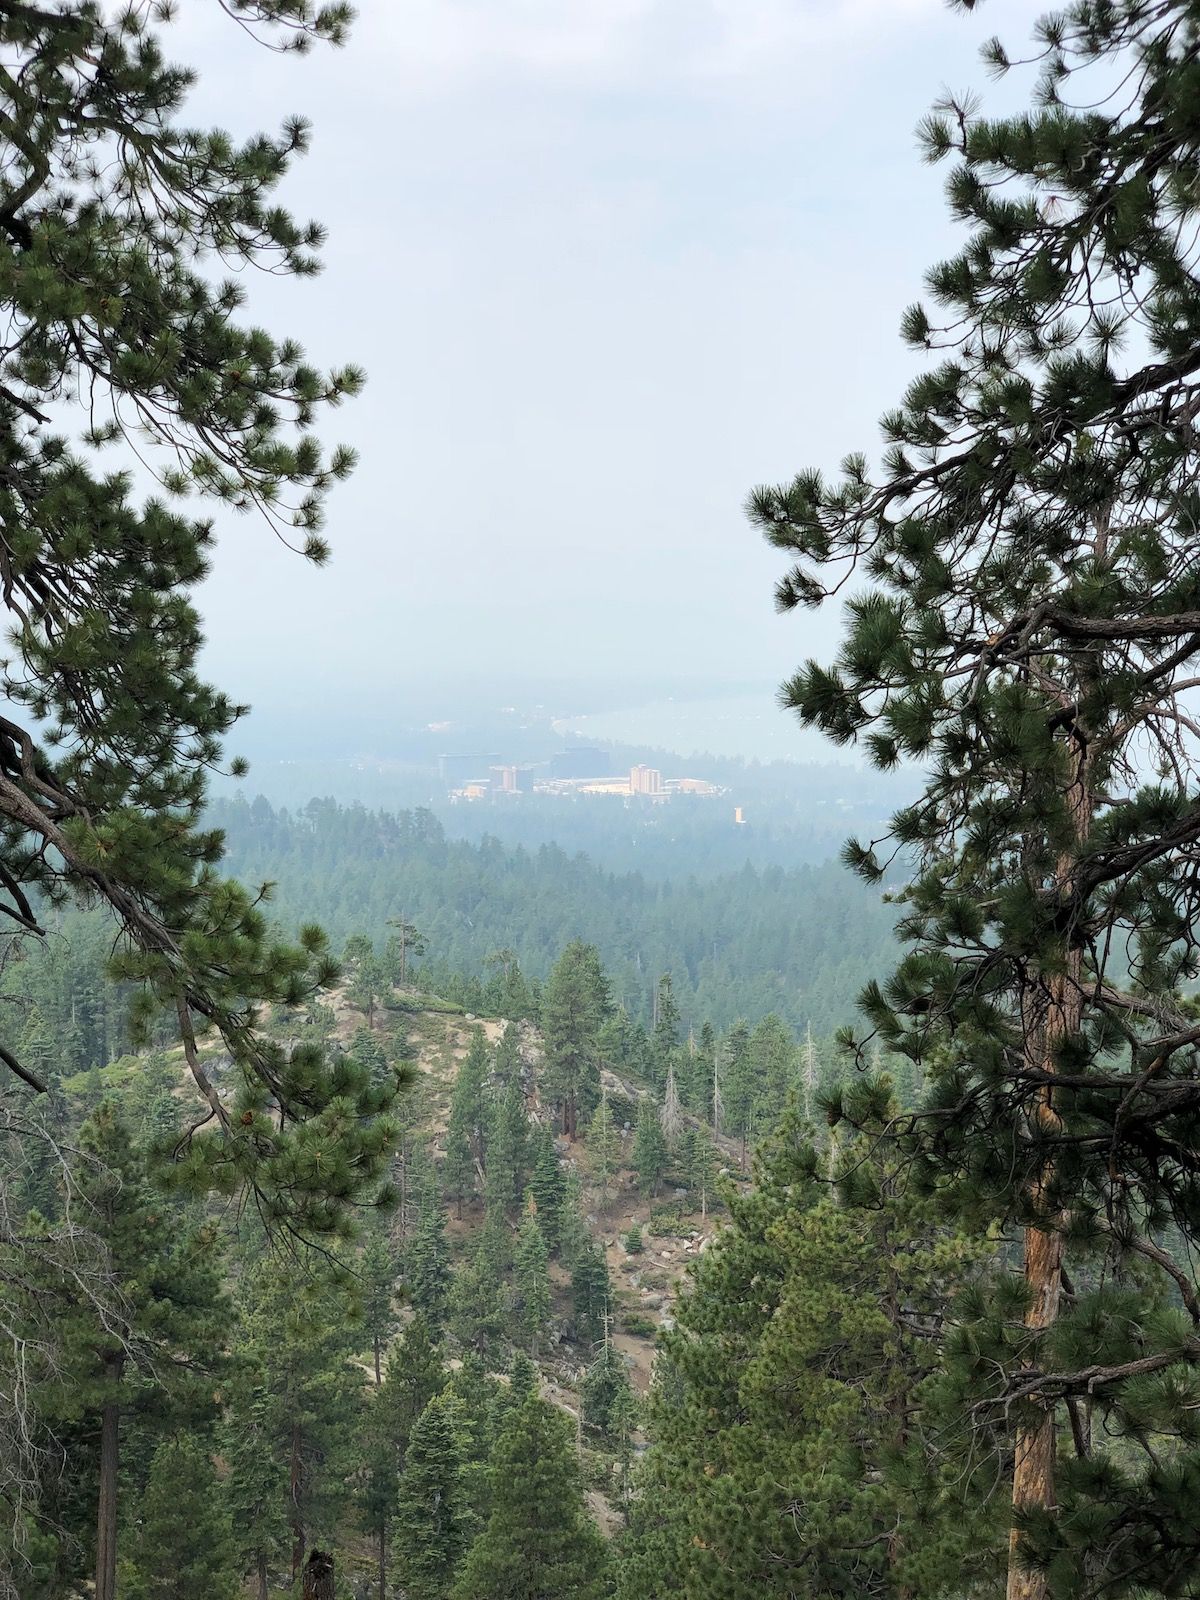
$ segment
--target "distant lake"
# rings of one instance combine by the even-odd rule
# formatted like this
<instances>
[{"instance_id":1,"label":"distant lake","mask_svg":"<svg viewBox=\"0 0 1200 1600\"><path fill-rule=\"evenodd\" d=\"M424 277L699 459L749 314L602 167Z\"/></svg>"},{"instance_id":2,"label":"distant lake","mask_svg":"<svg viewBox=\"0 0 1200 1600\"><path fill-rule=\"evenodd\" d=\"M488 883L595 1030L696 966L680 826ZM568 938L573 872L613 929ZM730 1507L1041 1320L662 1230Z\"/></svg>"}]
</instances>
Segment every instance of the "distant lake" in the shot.
<instances>
[{"instance_id":1,"label":"distant lake","mask_svg":"<svg viewBox=\"0 0 1200 1600\"><path fill-rule=\"evenodd\" d=\"M707 752L715 755L767 761L776 760L848 764L860 764L854 749L835 746L820 735L802 728L793 714L781 710L775 702L773 689L766 688L761 693L692 700L667 698L625 709L557 719L554 724L558 732L586 743L616 743L659 747L686 756Z\"/></svg>"}]
</instances>

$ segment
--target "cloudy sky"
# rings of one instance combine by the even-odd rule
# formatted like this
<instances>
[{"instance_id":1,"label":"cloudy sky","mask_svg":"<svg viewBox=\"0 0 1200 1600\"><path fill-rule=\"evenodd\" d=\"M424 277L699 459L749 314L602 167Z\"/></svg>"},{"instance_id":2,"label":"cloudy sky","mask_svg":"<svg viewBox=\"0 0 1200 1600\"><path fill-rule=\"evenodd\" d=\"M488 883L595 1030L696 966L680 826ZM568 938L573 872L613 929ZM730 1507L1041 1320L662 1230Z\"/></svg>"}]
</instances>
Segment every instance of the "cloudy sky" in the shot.
<instances>
[{"instance_id":1,"label":"cloudy sky","mask_svg":"<svg viewBox=\"0 0 1200 1600\"><path fill-rule=\"evenodd\" d=\"M360 449L361 467L330 503L331 567L313 572L251 521L230 522L204 596L214 677L263 706L427 694L431 716L448 685L506 697L512 686L544 684L549 700L587 683L769 683L831 636L835 619L775 618L770 593L778 562L745 525L740 506L749 487L875 444L875 420L913 370L895 329L928 264L953 243L943 217L941 171L920 164L911 130L942 88L984 87L997 107L1026 86L988 87L975 53L990 30L1020 45L1042 4L1009 0L964 18L937 0L365 0L348 48L283 59L257 48L207 0L185 0L171 45L200 71L192 114L245 133L299 109L315 123L313 150L289 182L288 201L330 227L325 273L314 283L255 282L252 308L271 328L298 334L319 361L360 360L370 385L331 430Z\"/></svg>"}]
</instances>

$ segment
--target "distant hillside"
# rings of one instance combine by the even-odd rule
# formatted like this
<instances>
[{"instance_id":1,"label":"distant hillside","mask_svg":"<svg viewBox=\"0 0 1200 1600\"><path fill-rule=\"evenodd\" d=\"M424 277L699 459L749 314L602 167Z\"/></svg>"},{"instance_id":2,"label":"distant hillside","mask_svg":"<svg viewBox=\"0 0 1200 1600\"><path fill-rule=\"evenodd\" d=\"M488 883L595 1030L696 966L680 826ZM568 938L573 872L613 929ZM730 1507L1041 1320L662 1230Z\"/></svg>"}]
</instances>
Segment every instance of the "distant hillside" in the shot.
<instances>
[{"instance_id":1,"label":"distant hillside","mask_svg":"<svg viewBox=\"0 0 1200 1600\"><path fill-rule=\"evenodd\" d=\"M788 869L748 867L716 877L661 883L634 873L614 874L550 844L531 851L486 838L478 842L448 839L431 812L420 810L392 814L315 800L294 812L275 809L261 799L214 802L210 819L227 833L227 869L250 884L269 879L278 884L272 911L285 926L318 919L337 943L358 932L382 940L388 920L402 914L426 936L431 982L451 973L479 973L497 949L512 948L528 977L543 978L567 942L578 937L597 945L617 998L636 1016L648 1017L657 976L670 971L685 1024L726 1026L741 1016L753 1021L775 1011L797 1028L825 1034L852 1018L856 994L868 979L890 969L896 958L890 909L837 862Z\"/></svg>"}]
</instances>

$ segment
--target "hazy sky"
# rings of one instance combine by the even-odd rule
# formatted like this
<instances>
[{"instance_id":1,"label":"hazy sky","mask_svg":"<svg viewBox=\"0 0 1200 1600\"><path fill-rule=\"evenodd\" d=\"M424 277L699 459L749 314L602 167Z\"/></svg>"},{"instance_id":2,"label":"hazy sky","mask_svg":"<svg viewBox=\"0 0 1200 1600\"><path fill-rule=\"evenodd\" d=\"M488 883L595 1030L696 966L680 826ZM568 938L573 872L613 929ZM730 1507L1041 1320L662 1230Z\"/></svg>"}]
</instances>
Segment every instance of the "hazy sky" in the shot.
<instances>
[{"instance_id":1,"label":"hazy sky","mask_svg":"<svg viewBox=\"0 0 1200 1600\"><path fill-rule=\"evenodd\" d=\"M952 243L941 200L942 171L921 165L911 129L942 87L982 86L997 106L1026 85L988 86L975 51L990 30L1020 45L1042 1L1009 0L964 18L936 0L365 0L348 48L283 59L257 48L207 0L186 0L171 42L201 73L192 114L246 133L300 109L315 123L314 147L287 187L292 207L329 225L325 273L313 283L255 282L252 306L271 328L298 334L318 361L360 360L370 384L329 431L360 449L361 467L330 503L331 566L314 572L251 520L230 521L206 592L213 677L260 703L329 706L344 693L378 696L428 685L431 715L443 684L477 683L487 700L523 680L576 684L598 679L774 681L806 651L827 645L835 621L775 617L770 594L779 561L745 525L740 506L749 487L875 444L875 420L913 369L895 330L927 264Z\"/></svg>"}]
</instances>

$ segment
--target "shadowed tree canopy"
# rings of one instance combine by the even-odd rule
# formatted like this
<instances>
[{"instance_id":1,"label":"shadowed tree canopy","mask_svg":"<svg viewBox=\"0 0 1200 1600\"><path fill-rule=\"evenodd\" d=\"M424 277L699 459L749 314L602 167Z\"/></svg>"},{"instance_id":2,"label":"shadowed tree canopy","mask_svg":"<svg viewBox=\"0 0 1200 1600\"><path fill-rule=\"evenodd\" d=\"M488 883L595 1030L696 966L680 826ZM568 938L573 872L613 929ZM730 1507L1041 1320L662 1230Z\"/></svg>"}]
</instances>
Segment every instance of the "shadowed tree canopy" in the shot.
<instances>
[{"instance_id":1,"label":"shadowed tree canopy","mask_svg":"<svg viewBox=\"0 0 1200 1600\"><path fill-rule=\"evenodd\" d=\"M303 121L242 142L183 120L191 73L169 63L167 7L80 0L54 5L0 3L0 303L0 600L11 649L0 683L0 911L10 939L43 936L46 910L71 899L108 906L118 930L112 975L137 984L136 1019L172 1016L207 1111L204 1137L184 1136L180 1154L202 1181L232 1190L250 1181L266 1221L329 1231L377 1183L391 1131L379 1115L389 1098L351 1065L330 1067L315 1048L269 1045L255 1028L263 1003L299 1003L334 974L321 931L308 927L292 945L269 936L260 900L220 874L221 835L201 825L206 778L241 707L197 676L200 620L187 595L206 572L214 537L207 509L252 513L283 541L319 563L325 494L353 465L349 449L325 450L314 433L321 412L361 386L357 368L318 371L293 339L278 339L242 318L243 287L232 273L249 266L302 277L317 271L321 228L292 218L272 194L307 143ZM289 50L344 37L349 8L300 0L223 0L233 44ZM233 1066L230 1092L219 1094L204 1064L203 1031L213 1031ZM41 1087L37 1071L0 1040L0 1061L32 1090Z\"/></svg>"}]
</instances>

